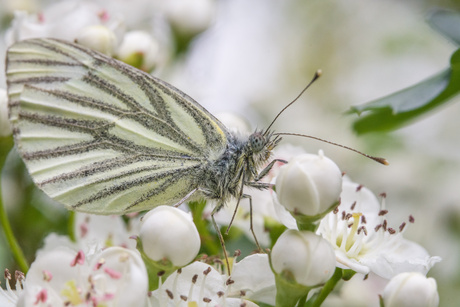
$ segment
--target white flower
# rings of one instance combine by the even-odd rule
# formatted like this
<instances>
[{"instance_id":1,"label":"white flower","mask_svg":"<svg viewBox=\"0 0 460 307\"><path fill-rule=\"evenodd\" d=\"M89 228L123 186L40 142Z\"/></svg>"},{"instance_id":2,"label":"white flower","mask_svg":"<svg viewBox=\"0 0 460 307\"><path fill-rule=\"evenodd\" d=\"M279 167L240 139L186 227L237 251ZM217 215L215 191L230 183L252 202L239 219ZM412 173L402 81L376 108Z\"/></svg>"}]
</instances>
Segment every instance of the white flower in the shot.
<instances>
[{"instance_id":1,"label":"white flower","mask_svg":"<svg viewBox=\"0 0 460 307\"><path fill-rule=\"evenodd\" d=\"M274 271L280 275L287 274L292 274L298 283L308 287L323 284L333 275L336 263L334 251L331 245L324 239L310 231L299 231L290 229L286 231L279 237L272 250L271 255L271 260Z\"/></svg>"},{"instance_id":2,"label":"white flower","mask_svg":"<svg viewBox=\"0 0 460 307\"><path fill-rule=\"evenodd\" d=\"M22 272L16 271L15 276L16 283L15 284L15 290L12 290L10 283L12 279L11 274L6 268L4 274L5 279L6 289L0 288L0 306L5 307L13 307L17 306L18 298L22 295L23 289L24 275Z\"/></svg>"},{"instance_id":3,"label":"white flower","mask_svg":"<svg viewBox=\"0 0 460 307\"><path fill-rule=\"evenodd\" d=\"M279 202L283 206L294 215L301 214L307 216L315 216L320 215L330 210L332 206L338 202L342 186L342 175L340 170L337 165L320 151L318 155L308 154L299 155L290 160L287 164L282 166L276 179L276 197Z\"/></svg>"},{"instance_id":4,"label":"white flower","mask_svg":"<svg viewBox=\"0 0 460 307\"><path fill-rule=\"evenodd\" d=\"M153 70L161 60L163 56L162 56L160 48L160 43L151 35L147 32L143 31L131 31L126 33L121 44L118 49L117 54L118 59L138 68L148 72Z\"/></svg>"},{"instance_id":5,"label":"white flower","mask_svg":"<svg viewBox=\"0 0 460 307\"><path fill-rule=\"evenodd\" d=\"M0 137L8 136L12 134L12 132L10 124L8 117L8 99L7 92L3 89L0 88Z\"/></svg>"},{"instance_id":6,"label":"white flower","mask_svg":"<svg viewBox=\"0 0 460 307\"><path fill-rule=\"evenodd\" d=\"M194 35L201 32L209 27L215 15L215 3L210 0L169 0L164 8L164 11L173 28L185 35Z\"/></svg>"},{"instance_id":7,"label":"white flower","mask_svg":"<svg viewBox=\"0 0 460 307\"><path fill-rule=\"evenodd\" d=\"M73 306L85 304L112 306L144 306L147 298L148 280L145 266L138 252L119 247L111 247L92 255L86 255L81 251L77 252L64 246L39 254L32 264L25 280L25 287L19 299L17 307L35 306L39 303L44 303L48 306L63 306L67 304Z\"/></svg>"},{"instance_id":8,"label":"white flower","mask_svg":"<svg viewBox=\"0 0 460 307\"><path fill-rule=\"evenodd\" d=\"M103 25L117 36L117 40L119 41L124 32L124 24L120 15L113 16L101 7L89 1L71 1L73 0L56 3L43 10L41 14L29 14L24 11L16 11L12 24L6 35L7 46L24 39L42 37L51 37L74 41L88 26Z\"/></svg>"},{"instance_id":9,"label":"white flower","mask_svg":"<svg viewBox=\"0 0 460 307\"><path fill-rule=\"evenodd\" d=\"M248 300L254 300L263 302L274 305L275 291L275 283L273 274L269 267L267 254L256 254L245 258L234 265L234 269L231 277L221 274L210 265L200 262L195 262L181 269L169 276L163 284L156 290L152 292L151 303L155 306L233 306L237 307L246 304L245 306L258 306Z\"/></svg>"},{"instance_id":10,"label":"white flower","mask_svg":"<svg viewBox=\"0 0 460 307\"><path fill-rule=\"evenodd\" d=\"M423 274L416 272L408 272L406 273L402 273L397 275L392 278L385 288L383 294L383 299L385 307L407 307L411 306L424 307L437 307L439 304L439 295L437 291L437 287L436 280L432 278L428 278Z\"/></svg>"},{"instance_id":11,"label":"white flower","mask_svg":"<svg viewBox=\"0 0 460 307\"><path fill-rule=\"evenodd\" d=\"M101 25L93 25L82 28L78 34L75 40L77 43L110 56L112 56L118 43L115 35L108 27Z\"/></svg>"},{"instance_id":12,"label":"white flower","mask_svg":"<svg viewBox=\"0 0 460 307\"><path fill-rule=\"evenodd\" d=\"M129 224L129 232L126 224L120 216L109 216L95 215L80 213L75 213L74 231L77 244L74 248L75 250L81 249L86 252L92 249L102 248L114 246L119 246L132 249L136 249L136 241L130 238L133 235L138 233L138 226L134 224L138 223L138 219L130 219Z\"/></svg>"},{"instance_id":13,"label":"white flower","mask_svg":"<svg viewBox=\"0 0 460 307\"><path fill-rule=\"evenodd\" d=\"M191 262L197 255L199 251L201 242L199 234L193 221L191 215L177 208L169 206L159 206L150 211L143 217L139 236L142 243L143 252L152 260L157 261L164 259L170 260L174 266L183 266Z\"/></svg>"},{"instance_id":14,"label":"white flower","mask_svg":"<svg viewBox=\"0 0 460 307\"><path fill-rule=\"evenodd\" d=\"M414 271L426 274L435 263L440 261L440 257L430 257L425 249L419 245L403 238L402 234L405 224L396 229L390 228L385 217L387 211L382 207L373 193L358 184L345 180L343 184L343 190L341 196L341 204L337 209L330 213L322 220L318 229L318 233L331 243L335 250L338 266L342 268L347 268L363 274L371 272L388 279L401 272Z\"/></svg>"}]
</instances>

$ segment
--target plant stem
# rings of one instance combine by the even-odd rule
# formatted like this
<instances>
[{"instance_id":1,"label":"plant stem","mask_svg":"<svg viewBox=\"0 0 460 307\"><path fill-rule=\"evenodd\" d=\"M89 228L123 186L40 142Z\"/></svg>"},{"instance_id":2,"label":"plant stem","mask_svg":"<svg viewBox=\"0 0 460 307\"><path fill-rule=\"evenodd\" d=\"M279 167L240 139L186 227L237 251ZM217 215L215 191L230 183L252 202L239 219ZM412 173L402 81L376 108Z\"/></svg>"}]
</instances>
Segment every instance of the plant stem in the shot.
<instances>
[{"instance_id":1,"label":"plant stem","mask_svg":"<svg viewBox=\"0 0 460 307\"><path fill-rule=\"evenodd\" d=\"M326 283L322 289L319 294L312 303L307 306L311 307L317 307L321 306L321 305L337 284L341 279L342 277L342 269L338 268L337 267L333 275Z\"/></svg>"},{"instance_id":2,"label":"plant stem","mask_svg":"<svg viewBox=\"0 0 460 307\"><path fill-rule=\"evenodd\" d=\"M0 185L0 223L13 256L20 269L23 273L27 273L29 267L24 255L24 254L15 237L8 219L7 214L3 202L1 183ZM2 137L0 140L0 146L1 150L0 157L0 170L2 170L6 160L8 153L13 146L13 142L12 137Z\"/></svg>"}]
</instances>

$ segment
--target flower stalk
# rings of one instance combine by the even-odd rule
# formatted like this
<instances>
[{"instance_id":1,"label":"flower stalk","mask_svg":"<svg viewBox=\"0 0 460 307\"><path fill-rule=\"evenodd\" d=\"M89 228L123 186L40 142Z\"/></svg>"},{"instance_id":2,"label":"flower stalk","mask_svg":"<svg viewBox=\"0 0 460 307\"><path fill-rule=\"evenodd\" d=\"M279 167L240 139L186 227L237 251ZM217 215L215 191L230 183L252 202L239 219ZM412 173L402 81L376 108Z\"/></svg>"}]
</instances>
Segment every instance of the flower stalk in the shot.
<instances>
[{"instance_id":1,"label":"flower stalk","mask_svg":"<svg viewBox=\"0 0 460 307\"><path fill-rule=\"evenodd\" d=\"M0 185L0 223L6 239L15 260L19 267L22 272L27 273L29 266L23 252L14 235L10 224L7 215L3 202L1 184ZM7 156L9 152L13 147L13 137L2 137L0 140L0 170L2 170Z\"/></svg>"}]
</instances>

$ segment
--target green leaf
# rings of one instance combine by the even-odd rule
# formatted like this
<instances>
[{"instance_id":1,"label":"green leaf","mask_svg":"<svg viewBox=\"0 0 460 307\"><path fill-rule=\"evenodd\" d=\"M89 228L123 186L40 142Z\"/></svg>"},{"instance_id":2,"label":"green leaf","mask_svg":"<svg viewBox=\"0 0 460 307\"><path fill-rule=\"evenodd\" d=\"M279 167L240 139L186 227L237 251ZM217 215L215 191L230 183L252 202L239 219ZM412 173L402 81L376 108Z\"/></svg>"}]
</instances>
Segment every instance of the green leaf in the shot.
<instances>
[{"instance_id":1,"label":"green leaf","mask_svg":"<svg viewBox=\"0 0 460 307\"><path fill-rule=\"evenodd\" d=\"M432 13L428 16L427 21L433 28L442 34L450 40L457 45L460 45L460 14L456 12L444 9L437 9L432 11Z\"/></svg>"},{"instance_id":2,"label":"green leaf","mask_svg":"<svg viewBox=\"0 0 460 307\"><path fill-rule=\"evenodd\" d=\"M361 116L353 123L353 129L359 134L380 131L390 131L406 125L420 116L448 102L451 98L459 93L460 89L460 48L451 56L450 67L434 76L415 85L380 99L361 105L351 107L350 113L356 113Z\"/></svg>"}]
</instances>

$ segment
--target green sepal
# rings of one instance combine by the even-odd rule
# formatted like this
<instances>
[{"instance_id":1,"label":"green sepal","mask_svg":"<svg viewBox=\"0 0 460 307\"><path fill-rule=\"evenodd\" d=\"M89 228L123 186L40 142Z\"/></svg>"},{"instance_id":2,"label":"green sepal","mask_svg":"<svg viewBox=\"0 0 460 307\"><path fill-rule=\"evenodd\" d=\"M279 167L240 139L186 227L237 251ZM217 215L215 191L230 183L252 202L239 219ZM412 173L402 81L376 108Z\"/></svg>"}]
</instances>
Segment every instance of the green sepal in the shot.
<instances>
[{"instance_id":1,"label":"green sepal","mask_svg":"<svg viewBox=\"0 0 460 307\"><path fill-rule=\"evenodd\" d=\"M268 232L271 242L271 247L274 247L273 246L281 235L287 228L286 226L280 223L274 219L266 217L265 219L264 217L264 229Z\"/></svg>"},{"instance_id":2,"label":"green sepal","mask_svg":"<svg viewBox=\"0 0 460 307\"><path fill-rule=\"evenodd\" d=\"M283 271L280 275L274 272L275 276L276 290L276 307L291 307L296 306L300 299L307 296L309 292L312 288L297 283L291 271Z\"/></svg>"},{"instance_id":3,"label":"green sepal","mask_svg":"<svg viewBox=\"0 0 460 307\"><path fill-rule=\"evenodd\" d=\"M136 244L137 243L136 247L140 253L146 267L148 275L149 281L149 291L152 291L158 289L160 277L160 275L163 281L170 275L178 269L180 268L173 265L172 262L166 259L163 259L159 261L155 261L151 259L147 256L143 250L142 242L138 236L136 240Z\"/></svg>"},{"instance_id":4,"label":"green sepal","mask_svg":"<svg viewBox=\"0 0 460 307\"><path fill-rule=\"evenodd\" d=\"M349 269L343 269L342 272L342 279L345 281L347 281L351 279L356 273L356 271Z\"/></svg>"},{"instance_id":5,"label":"green sepal","mask_svg":"<svg viewBox=\"0 0 460 307\"><path fill-rule=\"evenodd\" d=\"M296 220L297 225L299 230L303 231L303 230L307 231L316 232L317 229L319 225L320 220L337 207L340 203L340 201L336 201L338 202L333 203L328 209L321 213L317 215L313 216L309 216L303 215L299 213L295 213L291 212L291 214Z\"/></svg>"}]
</instances>

